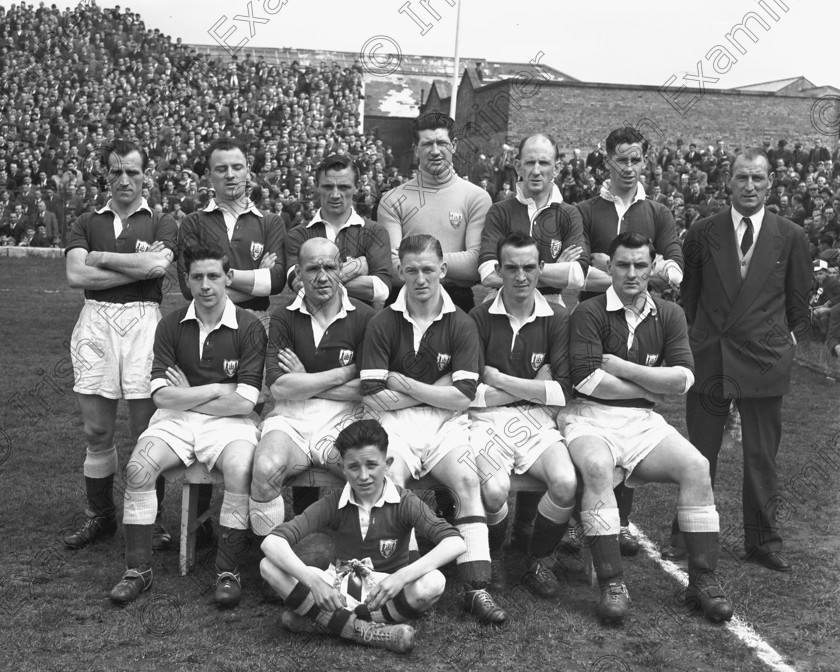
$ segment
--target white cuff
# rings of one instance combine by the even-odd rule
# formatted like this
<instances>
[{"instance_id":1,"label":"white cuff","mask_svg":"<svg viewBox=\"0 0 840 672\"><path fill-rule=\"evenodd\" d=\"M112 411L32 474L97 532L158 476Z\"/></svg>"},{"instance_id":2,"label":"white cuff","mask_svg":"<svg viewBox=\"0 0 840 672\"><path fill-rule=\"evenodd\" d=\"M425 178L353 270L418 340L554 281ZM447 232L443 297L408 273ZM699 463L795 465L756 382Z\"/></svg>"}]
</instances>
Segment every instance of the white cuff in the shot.
<instances>
[{"instance_id":1,"label":"white cuff","mask_svg":"<svg viewBox=\"0 0 840 672\"><path fill-rule=\"evenodd\" d=\"M486 394L488 387L485 383L479 383L477 387L475 396L474 400L470 403L470 407L477 408L486 408Z\"/></svg>"},{"instance_id":2,"label":"white cuff","mask_svg":"<svg viewBox=\"0 0 840 672\"><path fill-rule=\"evenodd\" d=\"M566 402L565 396L563 392L562 387L557 381L549 380L545 382L545 389L546 405L553 406L565 406Z\"/></svg>"},{"instance_id":3,"label":"white cuff","mask_svg":"<svg viewBox=\"0 0 840 672\"><path fill-rule=\"evenodd\" d=\"M257 403L259 396L260 390L248 384L240 383L237 386L235 391L237 394L253 404Z\"/></svg>"},{"instance_id":4,"label":"white cuff","mask_svg":"<svg viewBox=\"0 0 840 672\"><path fill-rule=\"evenodd\" d=\"M287 271L287 278L288 278L294 273L297 268L298 264L293 264Z\"/></svg>"},{"instance_id":5,"label":"white cuff","mask_svg":"<svg viewBox=\"0 0 840 672\"><path fill-rule=\"evenodd\" d=\"M602 380L605 374L604 369L596 369L586 378L574 387L579 393L591 396Z\"/></svg>"},{"instance_id":6,"label":"white cuff","mask_svg":"<svg viewBox=\"0 0 840 672\"><path fill-rule=\"evenodd\" d=\"M388 378L389 370L387 369L364 369L360 371L360 380L385 380Z\"/></svg>"},{"instance_id":7,"label":"white cuff","mask_svg":"<svg viewBox=\"0 0 840 672\"><path fill-rule=\"evenodd\" d=\"M585 282L585 277L581 265L577 261L571 262L571 266L569 270L567 289L574 290L578 290L583 289Z\"/></svg>"},{"instance_id":8,"label":"white cuff","mask_svg":"<svg viewBox=\"0 0 840 672\"><path fill-rule=\"evenodd\" d=\"M391 292L385 282L380 278L376 276L368 276L372 278L373 292L373 301L385 301Z\"/></svg>"},{"instance_id":9,"label":"white cuff","mask_svg":"<svg viewBox=\"0 0 840 672\"><path fill-rule=\"evenodd\" d=\"M686 379L684 388L680 394L684 396L693 385L695 381L695 377L691 370L686 367L680 366L675 366L672 368L682 371L684 374Z\"/></svg>"},{"instance_id":10,"label":"white cuff","mask_svg":"<svg viewBox=\"0 0 840 672\"><path fill-rule=\"evenodd\" d=\"M676 261L672 260L665 260L662 267L659 272L660 277L669 282L670 284L679 286L683 278L683 273Z\"/></svg>"},{"instance_id":11,"label":"white cuff","mask_svg":"<svg viewBox=\"0 0 840 672\"><path fill-rule=\"evenodd\" d=\"M253 271L254 275L254 286L252 292L252 296L269 296L271 293L271 269L257 269Z\"/></svg>"},{"instance_id":12,"label":"white cuff","mask_svg":"<svg viewBox=\"0 0 840 672\"><path fill-rule=\"evenodd\" d=\"M478 266L478 272L480 277L480 281L483 282L488 276L492 275L495 271L496 260L495 259L489 260L482 263Z\"/></svg>"},{"instance_id":13,"label":"white cuff","mask_svg":"<svg viewBox=\"0 0 840 672\"><path fill-rule=\"evenodd\" d=\"M472 372L464 370L452 371L452 379L454 383L460 380L478 380L479 376L478 372Z\"/></svg>"},{"instance_id":14,"label":"white cuff","mask_svg":"<svg viewBox=\"0 0 840 672\"><path fill-rule=\"evenodd\" d=\"M150 389L150 394L152 394L158 390L169 385L169 383L166 378L155 378L151 380Z\"/></svg>"}]
</instances>

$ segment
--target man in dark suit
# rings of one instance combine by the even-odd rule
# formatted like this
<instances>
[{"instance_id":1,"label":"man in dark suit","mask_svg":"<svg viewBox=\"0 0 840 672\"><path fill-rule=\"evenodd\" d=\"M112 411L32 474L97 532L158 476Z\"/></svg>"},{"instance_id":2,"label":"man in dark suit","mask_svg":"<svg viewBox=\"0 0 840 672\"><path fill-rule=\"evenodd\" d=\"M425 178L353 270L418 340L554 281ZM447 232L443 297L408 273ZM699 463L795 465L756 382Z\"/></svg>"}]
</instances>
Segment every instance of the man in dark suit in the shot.
<instances>
[{"instance_id":1,"label":"man in dark suit","mask_svg":"<svg viewBox=\"0 0 840 672\"><path fill-rule=\"evenodd\" d=\"M767 156L761 149L750 148L736 156L730 181L732 207L694 225L687 234L684 246L685 270L680 292L690 328L690 345L695 359L696 381L687 396L686 420L690 440L709 461L712 482L731 400L735 399L741 414L744 458L743 511L747 558L776 571L790 571L791 565L781 553L782 541L774 514L781 502L775 461L780 442L782 397L788 390L796 335L802 335L809 327L808 295L812 272L808 241L802 228L764 209L765 195L773 180Z\"/></svg>"}]
</instances>

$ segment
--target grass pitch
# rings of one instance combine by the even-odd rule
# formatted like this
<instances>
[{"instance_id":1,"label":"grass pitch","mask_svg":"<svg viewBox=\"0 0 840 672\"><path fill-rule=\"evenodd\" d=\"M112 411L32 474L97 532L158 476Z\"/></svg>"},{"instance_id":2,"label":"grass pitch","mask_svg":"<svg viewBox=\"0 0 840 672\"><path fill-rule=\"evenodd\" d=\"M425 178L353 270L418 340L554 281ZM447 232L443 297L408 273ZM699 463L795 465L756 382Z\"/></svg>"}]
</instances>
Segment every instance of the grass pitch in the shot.
<instances>
[{"instance_id":1,"label":"grass pitch","mask_svg":"<svg viewBox=\"0 0 840 672\"><path fill-rule=\"evenodd\" d=\"M256 548L243 571L244 598L238 609L220 613L212 603L214 550L199 555L197 568L187 577L178 576L177 548L154 556L155 587L128 608L112 607L106 595L123 570L123 535L78 552L64 550L60 537L82 521L84 507L82 468L84 445L81 419L73 393L68 340L83 300L81 292L67 289L62 260L29 258L0 260L0 302L4 409L0 431L0 477L3 499L0 581L0 626L4 635L0 669L28 671L201 670L265 672L368 669L470 672L474 670L669 671L748 671L769 669L726 628L710 624L680 608L680 586L643 555L625 561L625 577L632 599L631 614L623 628L600 627L595 614L596 593L586 582L581 563L571 557L561 600L540 602L516 584L526 565L523 556L508 554L509 588L496 596L513 619L502 631L481 627L461 611L457 590L452 585L432 613L418 623L416 651L406 657L326 638L287 634L278 627L278 608L261 602ZM840 403L830 370L795 367L792 392L785 398L783 442L778 459L784 499L777 511L794 571L784 576L741 561L740 446L730 441L721 454L716 497L722 523L720 576L740 616L799 672L840 670L840 592L837 588L840 510ZM637 491L633 520L656 544L666 542L676 497L674 486L648 486ZM169 485L163 522L173 531L179 530L180 488ZM126 408L121 406L116 439L122 465L133 447L127 435ZM659 410L684 432L682 401L675 398ZM183 303L179 294L166 295L165 312ZM801 355L819 358L819 347L804 346Z\"/></svg>"}]
</instances>

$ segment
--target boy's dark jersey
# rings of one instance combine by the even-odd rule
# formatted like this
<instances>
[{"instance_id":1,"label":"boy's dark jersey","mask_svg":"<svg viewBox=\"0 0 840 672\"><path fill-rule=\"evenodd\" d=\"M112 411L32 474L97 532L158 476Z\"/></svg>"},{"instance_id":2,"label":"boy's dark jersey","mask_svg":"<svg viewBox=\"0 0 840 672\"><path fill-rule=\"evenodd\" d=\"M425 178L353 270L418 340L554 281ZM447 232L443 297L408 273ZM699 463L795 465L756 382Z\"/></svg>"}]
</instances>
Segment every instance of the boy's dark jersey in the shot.
<instances>
[{"instance_id":1,"label":"boy's dark jersey","mask_svg":"<svg viewBox=\"0 0 840 672\"><path fill-rule=\"evenodd\" d=\"M343 490L335 490L309 507L301 514L276 528L271 534L284 538L292 546L309 534L317 532L326 532L332 536L335 546L336 560L344 560L370 558L376 571L392 573L409 564L409 539L412 528L416 528L418 534L436 545L446 538L460 535L457 529L444 520L437 518L430 508L413 493L396 485L400 498L399 504L386 502L381 506L372 508L366 537L362 539L357 505L349 502L340 509L338 505Z\"/></svg>"}]
</instances>

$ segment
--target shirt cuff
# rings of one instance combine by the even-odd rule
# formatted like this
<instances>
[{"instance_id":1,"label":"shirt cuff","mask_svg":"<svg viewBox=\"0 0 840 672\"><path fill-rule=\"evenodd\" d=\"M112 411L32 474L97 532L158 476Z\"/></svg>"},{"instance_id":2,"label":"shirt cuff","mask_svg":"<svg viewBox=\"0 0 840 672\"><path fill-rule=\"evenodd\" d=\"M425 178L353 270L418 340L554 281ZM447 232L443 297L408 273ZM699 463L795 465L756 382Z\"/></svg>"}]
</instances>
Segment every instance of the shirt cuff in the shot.
<instances>
[{"instance_id":1,"label":"shirt cuff","mask_svg":"<svg viewBox=\"0 0 840 672\"><path fill-rule=\"evenodd\" d=\"M681 366L674 366L674 369L681 370L684 374L686 379L684 388L680 394L684 396L693 385L695 381L695 376L689 368Z\"/></svg>"},{"instance_id":2,"label":"shirt cuff","mask_svg":"<svg viewBox=\"0 0 840 672\"><path fill-rule=\"evenodd\" d=\"M598 386L602 380L606 372L601 369L597 369L588 376L577 385L575 387L576 391L587 396L592 396L594 391Z\"/></svg>"},{"instance_id":3,"label":"shirt cuff","mask_svg":"<svg viewBox=\"0 0 840 672\"><path fill-rule=\"evenodd\" d=\"M549 380L551 381L545 381L545 389L546 405L555 406L566 406L566 401L565 396L563 392L562 387L557 381Z\"/></svg>"},{"instance_id":4,"label":"shirt cuff","mask_svg":"<svg viewBox=\"0 0 840 672\"><path fill-rule=\"evenodd\" d=\"M252 296L269 296L271 293L271 269L258 269L254 270L254 286L252 292Z\"/></svg>"},{"instance_id":5,"label":"shirt cuff","mask_svg":"<svg viewBox=\"0 0 840 672\"><path fill-rule=\"evenodd\" d=\"M676 261L672 260L666 260L659 272L660 276L671 284L677 286L681 284L683 277L683 272Z\"/></svg>"},{"instance_id":6,"label":"shirt cuff","mask_svg":"<svg viewBox=\"0 0 840 672\"><path fill-rule=\"evenodd\" d=\"M372 278L373 292L373 301L384 301L388 299L390 292L389 288L383 280L376 276L369 276Z\"/></svg>"},{"instance_id":7,"label":"shirt cuff","mask_svg":"<svg viewBox=\"0 0 840 672\"><path fill-rule=\"evenodd\" d=\"M484 282L484 280L495 272L496 260L489 260L482 263L478 266L478 271L481 282Z\"/></svg>"},{"instance_id":8,"label":"shirt cuff","mask_svg":"<svg viewBox=\"0 0 840 672\"><path fill-rule=\"evenodd\" d=\"M297 268L297 264L294 264L288 269L287 274L287 280L294 273Z\"/></svg>"},{"instance_id":9,"label":"shirt cuff","mask_svg":"<svg viewBox=\"0 0 840 672\"><path fill-rule=\"evenodd\" d=\"M571 290L578 290L583 289L586 279L581 266L577 261L571 263L568 275L568 281L567 288Z\"/></svg>"},{"instance_id":10,"label":"shirt cuff","mask_svg":"<svg viewBox=\"0 0 840 672\"><path fill-rule=\"evenodd\" d=\"M259 397L260 390L248 384L241 383L237 385L235 392L240 396L244 398L252 404L256 404Z\"/></svg>"},{"instance_id":11,"label":"shirt cuff","mask_svg":"<svg viewBox=\"0 0 840 672\"><path fill-rule=\"evenodd\" d=\"M486 408L486 400L485 398L488 387L485 383L479 383L476 390L476 394L474 399L470 406L472 408Z\"/></svg>"},{"instance_id":12,"label":"shirt cuff","mask_svg":"<svg viewBox=\"0 0 840 672\"><path fill-rule=\"evenodd\" d=\"M152 378L150 386L150 393L153 394L158 390L169 385L167 379L163 378Z\"/></svg>"}]
</instances>

